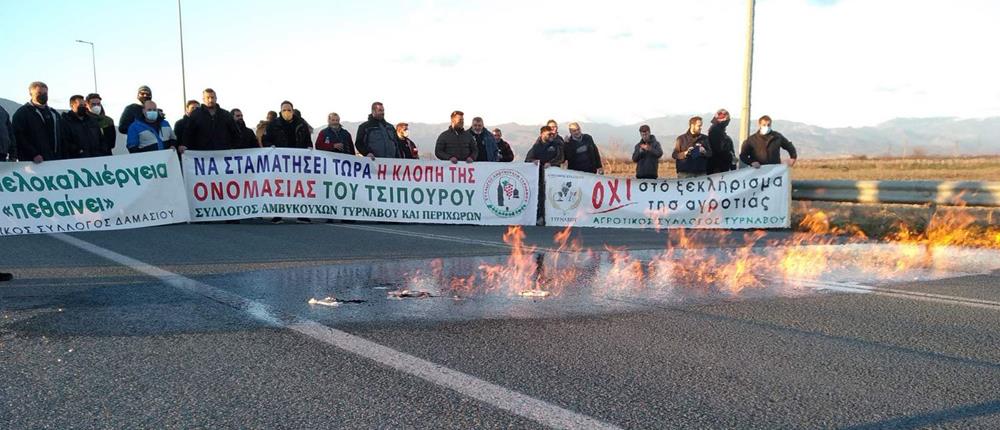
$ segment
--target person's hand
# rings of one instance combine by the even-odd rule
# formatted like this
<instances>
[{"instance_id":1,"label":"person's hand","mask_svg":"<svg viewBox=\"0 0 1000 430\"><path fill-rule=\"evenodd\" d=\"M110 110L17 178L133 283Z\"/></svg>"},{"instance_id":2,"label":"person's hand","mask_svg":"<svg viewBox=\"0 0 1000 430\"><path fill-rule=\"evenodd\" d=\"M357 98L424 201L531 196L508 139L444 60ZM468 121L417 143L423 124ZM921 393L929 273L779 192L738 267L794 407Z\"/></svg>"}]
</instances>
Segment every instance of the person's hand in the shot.
<instances>
[{"instance_id":1,"label":"person's hand","mask_svg":"<svg viewBox=\"0 0 1000 430\"><path fill-rule=\"evenodd\" d=\"M706 149L702 146L699 146L698 148L701 154L705 154L706 153Z\"/></svg>"},{"instance_id":2,"label":"person's hand","mask_svg":"<svg viewBox=\"0 0 1000 430\"><path fill-rule=\"evenodd\" d=\"M532 161L534 165L538 166L540 163L540 161L538 160L534 160Z\"/></svg>"},{"instance_id":3,"label":"person's hand","mask_svg":"<svg viewBox=\"0 0 1000 430\"><path fill-rule=\"evenodd\" d=\"M183 145L181 145L177 147L177 150L178 154L182 154L186 151L187 147Z\"/></svg>"},{"instance_id":4,"label":"person's hand","mask_svg":"<svg viewBox=\"0 0 1000 430\"><path fill-rule=\"evenodd\" d=\"M43 155L37 155L33 158L33 162L37 164L42 163L44 160L45 159L41 156Z\"/></svg>"},{"instance_id":5,"label":"person's hand","mask_svg":"<svg viewBox=\"0 0 1000 430\"><path fill-rule=\"evenodd\" d=\"M366 157L373 161L375 160L375 157L373 153L369 153Z\"/></svg>"},{"instance_id":6,"label":"person's hand","mask_svg":"<svg viewBox=\"0 0 1000 430\"><path fill-rule=\"evenodd\" d=\"M335 143L333 146L333 148L339 151L342 151L344 148L344 144L342 143Z\"/></svg>"},{"instance_id":7,"label":"person's hand","mask_svg":"<svg viewBox=\"0 0 1000 430\"><path fill-rule=\"evenodd\" d=\"M548 168L552 165L551 164L547 162L547 163L544 164L545 169L546 168Z\"/></svg>"},{"instance_id":8,"label":"person's hand","mask_svg":"<svg viewBox=\"0 0 1000 430\"><path fill-rule=\"evenodd\" d=\"M790 158L787 163L788 167L793 167L796 163L797 159L793 158Z\"/></svg>"},{"instance_id":9,"label":"person's hand","mask_svg":"<svg viewBox=\"0 0 1000 430\"><path fill-rule=\"evenodd\" d=\"M754 168L759 168L761 167L761 163L755 161L751 163L751 166Z\"/></svg>"},{"instance_id":10,"label":"person's hand","mask_svg":"<svg viewBox=\"0 0 1000 430\"><path fill-rule=\"evenodd\" d=\"M649 150L650 146L648 145L650 144L644 143L640 145L640 149L643 150Z\"/></svg>"},{"instance_id":11,"label":"person's hand","mask_svg":"<svg viewBox=\"0 0 1000 430\"><path fill-rule=\"evenodd\" d=\"M471 163L475 161L474 160L472 157L468 157L466 160L467 163Z\"/></svg>"},{"instance_id":12,"label":"person's hand","mask_svg":"<svg viewBox=\"0 0 1000 430\"><path fill-rule=\"evenodd\" d=\"M452 156L449 160L452 164L457 164L458 160L457 157Z\"/></svg>"},{"instance_id":13,"label":"person's hand","mask_svg":"<svg viewBox=\"0 0 1000 430\"><path fill-rule=\"evenodd\" d=\"M603 175L604 173L604 169L602 168L598 168L597 170L597 174L599 175Z\"/></svg>"}]
</instances>

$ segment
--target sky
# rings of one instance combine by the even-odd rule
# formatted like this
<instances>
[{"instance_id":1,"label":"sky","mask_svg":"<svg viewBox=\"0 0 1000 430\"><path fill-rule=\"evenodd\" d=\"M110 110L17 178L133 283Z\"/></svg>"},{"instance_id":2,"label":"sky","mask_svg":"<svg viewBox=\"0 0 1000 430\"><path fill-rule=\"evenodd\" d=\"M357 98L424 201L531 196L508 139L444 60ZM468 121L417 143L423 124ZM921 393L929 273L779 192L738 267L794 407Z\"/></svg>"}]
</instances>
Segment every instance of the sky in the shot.
<instances>
[{"instance_id":1,"label":"sky","mask_svg":"<svg viewBox=\"0 0 1000 430\"><path fill-rule=\"evenodd\" d=\"M438 0L300 1L182 1L187 98L200 100L202 88L215 88L222 108L241 107L251 124L289 99L313 125L325 123L326 113L336 111L347 121L364 121L374 100L385 102L387 121L444 123L455 109L485 118L487 125L504 123L539 124L550 118L626 125L665 115L708 114L722 107L740 113L747 8L745 0L661 1L464 1ZM827 127L870 126L896 117L981 117L1000 116L1000 57L991 43L1000 39L1000 2L989 0L757 0L752 117L763 115ZM0 97L24 103L30 81L43 80L50 88L50 105L66 109L70 96L94 91L90 47L74 40L95 42L98 91L115 118L134 98L139 85L149 85L169 120L179 119L183 106L177 1L47 1L0 0L0 32L5 60L0 69Z\"/></svg>"}]
</instances>

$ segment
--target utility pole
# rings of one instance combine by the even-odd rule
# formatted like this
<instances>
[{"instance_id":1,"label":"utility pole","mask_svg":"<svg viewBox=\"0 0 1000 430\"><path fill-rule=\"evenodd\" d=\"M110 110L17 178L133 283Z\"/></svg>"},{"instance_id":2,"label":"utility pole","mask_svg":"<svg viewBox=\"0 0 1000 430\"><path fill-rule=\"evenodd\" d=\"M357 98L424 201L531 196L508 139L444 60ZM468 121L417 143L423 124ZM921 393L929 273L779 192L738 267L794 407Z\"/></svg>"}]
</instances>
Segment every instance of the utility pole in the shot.
<instances>
[{"instance_id":1,"label":"utility pole","mask_svg":"<svg viewBox=\"0 0 1000 430\"><path fill-rule=\"evenodd\" d=\"M187 99L186 92L186 79L185 64L184 51L183 32L181 0L177 0L178 15L179 33L180 42L181 64L182 90L182 106L186 106Z\"/></svg>"},{"instance_id":2,"label":"utility pole","mask_svg":"<svg viewBox=\"0 0 1000 430\"><path fill-rule=\"evenodd\" d=\"M93 42L81 40L77 39L76 42L90 45L92 53L93 78L94 82L94 93L98 92L97 86L96 69L96 64L95 47Z\"/></svg>"},{"instance_id":3,"label":"utility pole","mask_svg":"<svg viewBox=\"0 0 1000 430\"><path fill-rule=\"evenodd\" d=\"M740 143L744 141L749 137L751 122L751 92L752 82L753 52L755 0L747 0L747 27L744 68L743 83L743 105L741 111L739 135Z\"/></svg>"}]
</instances>

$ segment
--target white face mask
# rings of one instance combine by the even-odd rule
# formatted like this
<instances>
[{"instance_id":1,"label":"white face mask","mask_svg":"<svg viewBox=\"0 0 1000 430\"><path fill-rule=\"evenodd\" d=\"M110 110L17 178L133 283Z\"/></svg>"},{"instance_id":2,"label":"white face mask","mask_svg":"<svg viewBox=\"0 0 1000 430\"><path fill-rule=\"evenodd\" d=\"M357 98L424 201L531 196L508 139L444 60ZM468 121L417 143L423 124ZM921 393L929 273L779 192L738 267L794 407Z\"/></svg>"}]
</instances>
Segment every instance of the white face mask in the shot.
<instances>
[{"instance_id":1,"label":"white face mask","mask_svg":"<svg viewBox=\"0 0 1000 430\"><path fill-rule=\"evenodd\" d=\"M155 121L158 117L159 115L157 111L147 111L145 114L146 119L149 121Z\"/></svg>"},{"instance_id":2,"label":"white face mask","mask_svg":"<svg viewBox=\"0 0 1000 430\"><path fill-rule=\"evenodd\" d=\"M90 111L94 114L96 115L100 115L102 112L102 107L99 105L94 105L90 107Z\"/></svg>"},{"instance_id":3,"label":"white face mask","mask_svg":"<svg viewBox=\"0 0 1000 430\"><path fill-rule=\"evenodd\" d=\"M760 132L762 135L766 135L770 133L770 131L771 131L769 126L763 126L760 128Z\"/></svg>"}]
</instances>

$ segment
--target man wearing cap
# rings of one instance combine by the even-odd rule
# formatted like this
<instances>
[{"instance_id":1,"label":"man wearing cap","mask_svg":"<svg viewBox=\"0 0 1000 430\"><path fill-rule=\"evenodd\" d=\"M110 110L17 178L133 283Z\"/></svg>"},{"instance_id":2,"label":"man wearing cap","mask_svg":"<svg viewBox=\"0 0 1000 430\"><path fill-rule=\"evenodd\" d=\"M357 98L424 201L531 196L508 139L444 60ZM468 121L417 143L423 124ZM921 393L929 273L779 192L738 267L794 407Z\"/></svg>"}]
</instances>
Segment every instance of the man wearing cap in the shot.
<instances>
[{"instance_id":1,"label":"man wearing cap","mask_svg":"<svg viewBox=\"0 0 1000 430\"><path fill-rule=\"evenodd\" d=\"M712 154L708 159L708 163L707 174L720 173L730 171L735 169L736 160L733 141L727 133L726 128L730 122L730 113L725 109L719 109L711 121L711 125L708 132L708 141Z\"/></svg>"},{"instance_id":2,"label":"man wearing cap","mask_svg":"<svg viewBox=\"0 0 1000 430\"><path fill-rule=\"evenodd\" d=\"M125 108L119 121L118 131L123 134L127 134L129 127L134 120L142 118L143 106L145 102L152 99L152 93L150 87L144 85L138 88L137 95L138 103L131 104Z\"/></svg>"},{"instance_id":3,"label":"man wearing cap","mask_svg":"<svg viewBox=\"0 0 1000 430\"><path fill-rule=\"evenodd\" d=\"M97 122L101 132L101 143L104 150L102 155L112 155L113 148L116 146L117 135L115 131L115 125L112 118L106 115L102 105L102 99L100 95L96 93L87 94L85 105L89 115Z\"/></svg>"}]
</instances>

